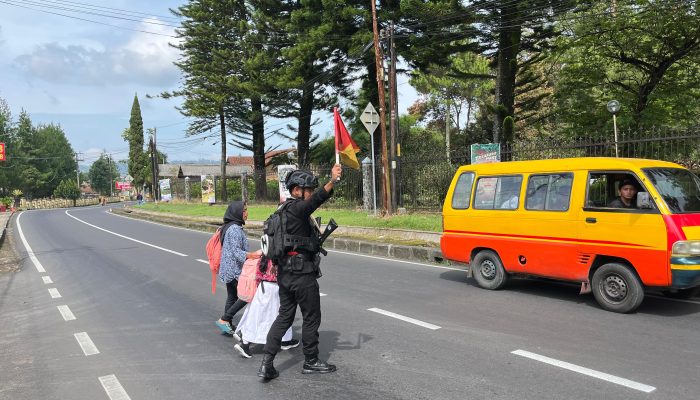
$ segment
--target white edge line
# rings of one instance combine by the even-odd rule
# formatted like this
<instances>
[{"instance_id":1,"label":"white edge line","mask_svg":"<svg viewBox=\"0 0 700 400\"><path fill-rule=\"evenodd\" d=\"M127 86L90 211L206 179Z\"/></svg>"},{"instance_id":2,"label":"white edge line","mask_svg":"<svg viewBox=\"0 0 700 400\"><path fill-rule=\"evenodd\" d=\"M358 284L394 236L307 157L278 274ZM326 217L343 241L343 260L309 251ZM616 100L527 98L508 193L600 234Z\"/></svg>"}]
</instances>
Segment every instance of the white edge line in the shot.
<instances>
[{"instance_id":1,"label":"white edge line","mask_svg":"<svg viewBox=\"0 0 700 400\"><path fill-rule=\"evenodd\" d=\"M50 276L42 276L42 281L43 279L44 284L52 284L53 282Z\"/></svg>"},{"instance_id":2,"label":"white edge line","mask_svg":"<svg viewBox=\"0 0 700 400\"><path fill-rule=\"evenodd\" d=\"M195 229L176 226L147 220L139 218L121 215L116 214L110 211L105 213L116 217L128 219L134 221L142 222L161 226L176 229L194 232L197 233L206 234L211 236L214 233Z\"/></svg>"},{"instance_id":3,"label":"white edge line","mask_svg":"<svg viewBox=\"0 0 700 400\"><path fill-rule=\"evenodd\" d=\"M67 305L61 305L56 307L58 308L58 309L65 321L76 320L75 316Z\"/></svg>"},{"instance_id":4,"label":"white edge line","mask_svg":"<svg viewBox=\"0 0 700 400\"><path fill-rule=\"evenodd\" d=\"M145 245L151 247L183 257L187 257L186 254L181 253L168 249L145 242L123 235L108 230L89 223L78 218L72 215L66 209L65 214L74 219L80 222L92 227L103 231L119 237Z\"/></svg>"},{"instance_id":5,"label":"white edge line","mask_svg":"<svg viewBox=\"0 0 700 400\"><path fill-rule=\"evenodd\" d=\"M208 264L210 263L208 262L210 261L201 259L197 259L195 260L201 263Z\"/></svg>"},{"instance_id":6,"label":"white edge line","mask_svg":"<svg viewBox=\"0 0 700 400\"><path fill-rule=\"evenodd\" d=\"M25 236L21 227L20 220L24 212L21 212L18 216L16 222L20 238L27 251L28 255L38 272L45 273L46 271L43 266L35 255L33 251L25 237Z\"/></svg>"},{"instance_id":7,"label":"white edge line","mask_svg":"<svg viewBox=\"0 0 700 400\"><path fill-rule=\"evenodd\" d=\"M86 332L80 332L74 334L74 336L78 342L82 350L86 356L94 355L100 353L94 343Z\"/></svg>"},{"instance_id":8,"label":"white edge line","mask_svg":"<svg viewBox=\"0 0 700 400\"><path fill-rule=\"evenodd\" d=\"M592 377L644 392L649 393L657 389L655 387L616 376L576 365L537 354L519 349L511 352L512 354L517 355L534 360L575 372Z\"/></svg>"},{"instance_id":9,"label":"white edge line","mask_svg":"<svg viewBox=\"0 0 700 400\"><path fill-rule=\"evenodd\" d=\"M58 290L55 288L49 288L48 291L51 296L53 299L60 298L62 297Z\"/></svg>"},{"instance_id":10,"label":"white edge line","mask_svg":"<svg viewBox=\"0 0 700 400\"><path fill-rule=\"evenodd\" d=\"M103 388L107 394L110 400L131 400L131 399L123 387L120 383L115 375L106 375L98 378Z\"/></svg>"},{"instance_id":11,"label":"white edge line","mask_svg":"<svg viewBox=\"0 0 700 400\"><path fill-rule=\"evenodd\" d=\"M373 312L387 316L407 322L429 329L434 330L440 329L442 327L408 317L378 308L371 308L367 310Z\"/></svg>"}]
</instances>

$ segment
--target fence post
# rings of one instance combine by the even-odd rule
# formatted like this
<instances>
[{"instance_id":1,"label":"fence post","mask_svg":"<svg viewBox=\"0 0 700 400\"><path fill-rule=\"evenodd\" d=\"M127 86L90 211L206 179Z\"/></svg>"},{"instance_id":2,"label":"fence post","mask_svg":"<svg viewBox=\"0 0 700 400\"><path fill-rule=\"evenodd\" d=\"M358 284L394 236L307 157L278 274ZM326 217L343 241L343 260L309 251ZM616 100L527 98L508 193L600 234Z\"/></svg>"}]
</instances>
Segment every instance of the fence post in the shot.
<instances>
[{"instance_id":1,"label":"fence post","mask_svg":"<svg viewBox=\"0 0 700 400\"><path fill-rule=\"evenodd\" d=\"M189 177L185 177L185 198L186 202L190 202L191 200L190 178Z\"/></svg>"},{"instance_id":2,"label":"fence post","mask_svg":"<svg viewBox=\"0 0 700 400\"><path fill-rule=\"evenodd\" d=\"M371 209L376 215L376 199L372 182L372 163L368 156L362 160L362 171L363 193L363 207L364 211L369 213Z\"/></svg>"},{"instance_id":3,"label":"fence post","mask_svg":"<svg viewBox=\"0 0 700 400\"><path fill-rule=\"evenodd\" d=\"M247 184L248 178L247 173L248 172L244 171L241 176L241 195L242 201L247 203L248 199L248 191Z\"/></svg>"}]
</instances>

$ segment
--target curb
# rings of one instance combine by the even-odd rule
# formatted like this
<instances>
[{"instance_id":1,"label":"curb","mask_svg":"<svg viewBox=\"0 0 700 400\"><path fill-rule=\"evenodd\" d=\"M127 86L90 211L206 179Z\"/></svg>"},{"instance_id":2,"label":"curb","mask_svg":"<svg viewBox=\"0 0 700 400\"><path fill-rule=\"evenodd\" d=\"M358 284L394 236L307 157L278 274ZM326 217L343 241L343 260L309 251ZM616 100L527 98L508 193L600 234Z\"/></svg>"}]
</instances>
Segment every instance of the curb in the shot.
<instances>
[{"instance_id":1,"label":"curb","mask_svg":"<svg viewBox=\"0 0 700 400\"><path fill-rule=\"evenodd\" d=\"M0 244L1 246L4 242L5 236L5 232L11 218L14 213L10 212L7 212L3 213L3 219L6 214L8 214L4 222L0 222Z\"/></svg>"},{"instance_id":2,"label":"curb","mask_svg":"<svg viewBox=\"0 0 700 400\"><path fill-rule=\"evenodd\" d=\"M324 245L324 249L346 251L375 256L419 262L440 263L445 263L440 249L436 248L387 244L378 242L366 241L343 238L329 238ZM122 208L115 208L110 211L116 214L144 220L214 233L221 223L208 218L206 222L198 221L192 218L168 215L168 219L161 214L150 212L135 212ZM259 239L262 234L262 225L247 226L246 231L249 238Z\"/></svg>"}]
</instances>

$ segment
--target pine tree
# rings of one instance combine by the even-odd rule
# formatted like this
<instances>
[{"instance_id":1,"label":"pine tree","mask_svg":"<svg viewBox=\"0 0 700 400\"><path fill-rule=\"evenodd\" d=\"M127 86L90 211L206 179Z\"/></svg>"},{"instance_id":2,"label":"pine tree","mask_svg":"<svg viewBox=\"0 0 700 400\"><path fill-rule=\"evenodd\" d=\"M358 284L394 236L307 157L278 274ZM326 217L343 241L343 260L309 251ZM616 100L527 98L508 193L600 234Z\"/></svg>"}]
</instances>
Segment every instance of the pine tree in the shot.
<instances>
[{"instance_id":1,"label":"pine tree","mask_svg":"<svg viewBox=\"0 0 700 400\"><path fill-rule=\"evenodd\" d=\"M140 106L136 93L132 105L131 114L129 122L129 129L123 133L124 138L128 141L129 145L128 173L132 176L134 185L137 189L141 188L144 182L143 170L146 165L146 160L143 155L144 143L144 134L143 123Z\"/></svg>"}]
</instances>

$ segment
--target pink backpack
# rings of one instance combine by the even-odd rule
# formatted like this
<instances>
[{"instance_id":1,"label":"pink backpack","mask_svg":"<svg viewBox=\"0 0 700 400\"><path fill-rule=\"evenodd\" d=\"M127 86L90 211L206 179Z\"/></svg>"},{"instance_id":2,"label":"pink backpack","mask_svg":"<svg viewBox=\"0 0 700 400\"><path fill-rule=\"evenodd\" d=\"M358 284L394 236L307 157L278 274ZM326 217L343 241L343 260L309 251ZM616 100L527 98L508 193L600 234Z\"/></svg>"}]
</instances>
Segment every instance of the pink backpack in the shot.
<instances>
[{"instance_id":1,"label":"pink backpack","mask_svg":"<svg viewBox=\"0 0 700 400\"><path fill-rule=\"evenodd\" d=\"M246 259L243 265L241 273L238 280L237 290L238 298L246 302L251 302L255 294L256 288L256 270L258 269L259 259Z\"/></svg>"},{"instance_id":2,"label":"pink backpack","mask_svg":"<svg viewBox=\"0 0 700 400\"><path fill-rule=\"evenodd\" d=\"M209 240L206 245L206 251L209 263L212 276L212 293L215 294L216 288L216 277L218 274L220 265L222 248L222 241L220 235L221 229L217 229L215 233Z\"/></svg>"}]
</instances>

